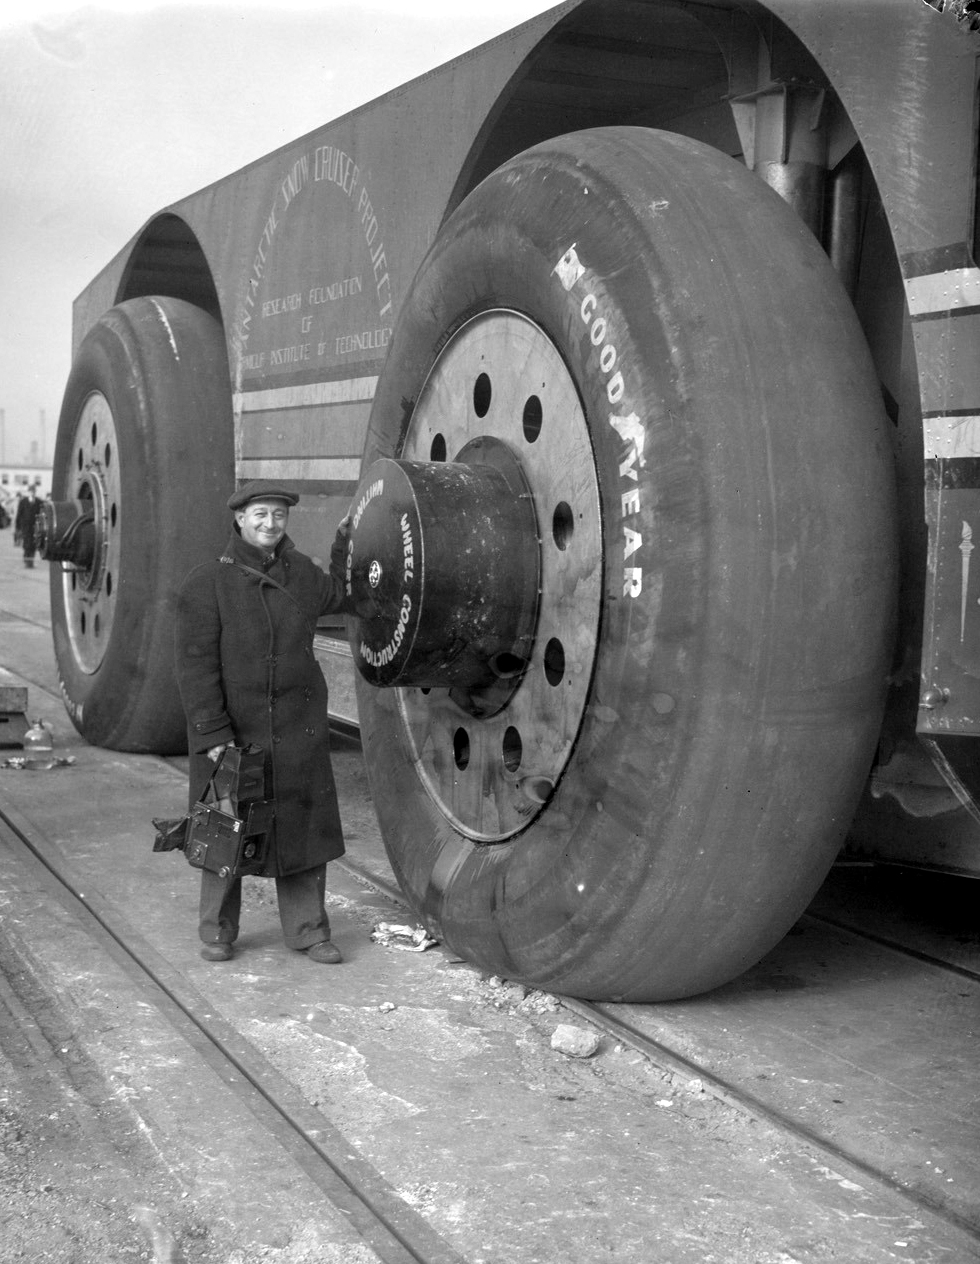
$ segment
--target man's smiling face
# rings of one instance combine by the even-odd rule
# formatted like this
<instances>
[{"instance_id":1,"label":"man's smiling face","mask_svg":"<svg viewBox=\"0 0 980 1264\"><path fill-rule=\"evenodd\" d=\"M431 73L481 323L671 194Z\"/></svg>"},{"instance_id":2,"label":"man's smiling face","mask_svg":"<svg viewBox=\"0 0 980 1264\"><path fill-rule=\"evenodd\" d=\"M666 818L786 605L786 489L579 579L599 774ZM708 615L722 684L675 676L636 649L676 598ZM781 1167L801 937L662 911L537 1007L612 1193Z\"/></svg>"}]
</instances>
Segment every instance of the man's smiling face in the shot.
<instances>
[{"instance_id":1,"label":"man's smiling face","mask_svg":"<svg viewBox=\"0 0 980 1264\"><path fill-rule=\"evenodd\" d=\"M283 501L273 499L251 501L243 510L236 513L236 517L242 537L246 543L267 552L272 552L285 534L288 524L289 508Z\"/></svg>"}]
</instances>

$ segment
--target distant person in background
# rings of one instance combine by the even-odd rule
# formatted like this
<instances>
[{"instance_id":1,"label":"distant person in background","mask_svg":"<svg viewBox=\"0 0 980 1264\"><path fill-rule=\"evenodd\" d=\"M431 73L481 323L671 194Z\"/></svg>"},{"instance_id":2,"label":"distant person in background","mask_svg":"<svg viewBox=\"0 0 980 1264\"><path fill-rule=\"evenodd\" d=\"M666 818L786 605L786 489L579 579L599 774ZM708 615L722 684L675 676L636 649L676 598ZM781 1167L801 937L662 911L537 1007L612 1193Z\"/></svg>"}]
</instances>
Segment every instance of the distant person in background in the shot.
<instances>
[{"instance_id":1,"label":"distant person in background","mask_svg":"<svg viewBox=\"0 0 980 1264\"><path fill-rule=\"evenodd\" d=\"M21 499L17 507L15 522L15 542L19 541L22 545L25 567L33 569L36 550L36 525L41 512L42 502L37 498L36 487L32 485L25 497Z\"/></svg>"}]
</instances>

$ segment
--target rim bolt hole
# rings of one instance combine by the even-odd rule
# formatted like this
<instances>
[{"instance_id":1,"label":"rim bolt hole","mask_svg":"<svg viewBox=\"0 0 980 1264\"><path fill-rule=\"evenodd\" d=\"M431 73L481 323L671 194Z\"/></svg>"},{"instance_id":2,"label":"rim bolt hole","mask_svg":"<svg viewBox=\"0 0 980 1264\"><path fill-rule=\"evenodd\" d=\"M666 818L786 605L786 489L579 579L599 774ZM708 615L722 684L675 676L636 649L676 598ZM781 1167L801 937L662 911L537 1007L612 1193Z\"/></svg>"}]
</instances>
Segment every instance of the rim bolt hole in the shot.
<instances>
[{"instance_id":1,"label":"rim bolt hole","mask_svg":"<svg viewBox=\"0 0 980 1264\"><path fill-rule=\"evenodd\" d=\"M473 402L476 415L481 418L485 417L490 407L492 391L490 377L485 373L481 373L476 380L473 393Z\"/></svg>"},{"instance_id":2,"label":"rim bolt hole","mask_svg":"<svg viewBox=\"0 0 980 1264\"><path fill-rule=\"evenodd\" d=\"M556 546L564 552L570 542L574 533L574 519L571 508L567 502L561 501L556 507L553 514L552 529L553 536Z\"/></svg>"},{"instance_id":3,"label":"rim bolt hole","mask_svg":"<svg viewBox=\"0 0 980 1264\"><path fill-rule=\"evenodd\" d=\"M532 395L527 400L523 409L522 424L524 436L528 443L534 443L540 435L542 425L543 413L541 402L538 396Z\"/></svg>"},{"instance_id":4,"label":"rim bolt hole","mask_svg":"<svg viewBox=\"0 0 980 1264\"><path fill-rule=\"evenodd\" d=\"M505 768L508 772L515 773L520 766L523 756L523 744L518 730L510 725L506 730L503 739L502 755Z\"/></svg>"},{"instance_id":5,"label":"rim bolt hole","mask_svg":"<svg viewBox=\"0 0 980 1264\"><path fill-rule=\"evenodd\" d=\"M111 462L111 446L106 443L104 450L104 463L107 469Z\"/></svg>"},{"instance_id":6,"label":"rim bolt hole","mask_svg":"<svg viewBox=\"0 0 980 1264\"><path fill-rule=\"evenodd\" d=\"M497 654L490 660L489 665L496 678L504 680L516 678L524 672L527 666L527 660L519 655L505 651Z\"/></svg>"},{"instance_id":7,"label":"rim bolt hole","mask_svg":"<svg viewBox=\"0 0 980 1264\"><path fill-rule=\"evenodd\" d=\"M546 645L544 655L544 669L547 682L554 687L558 686L563 680L565 671L565 655L562 643L556 638L551 638Z\"/></svg>"},{"instance_id":8,"label":"rim bolt hole","mask_svg":"<svg viewBox=\"0 0 980 1264\"><path fill-rule=\"evenodd\" d=\"M98 431L97 424L93 422L91 429L91 442L93 447L95 447L97 443L98 435Z\"/></svg>"},{"instance_id":9,"label":"rim bolt hole","mask_svg":"<svg viewBox=\"0 0 980 1264\"><path fill-rule=\"evenodd\" d=\"M465 770L468 765L470 757L470 744L468 735L465 729L459 727L453 735L453 750L454 762L459 770Z\"/></svg>"}]
</instances>

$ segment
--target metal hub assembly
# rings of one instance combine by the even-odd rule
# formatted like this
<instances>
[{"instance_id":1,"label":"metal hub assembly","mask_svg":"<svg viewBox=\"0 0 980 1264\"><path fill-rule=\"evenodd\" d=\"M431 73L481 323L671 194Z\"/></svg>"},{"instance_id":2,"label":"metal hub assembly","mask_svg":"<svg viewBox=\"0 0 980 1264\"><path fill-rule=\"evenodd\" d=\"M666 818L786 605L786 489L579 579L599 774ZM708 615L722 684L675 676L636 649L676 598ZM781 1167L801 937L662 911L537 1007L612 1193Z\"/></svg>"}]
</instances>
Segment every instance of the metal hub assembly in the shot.
<instances>
[{"instance_id":1,"label":"metal hub assembly","mask_svg":"<svg viewBox=\"0 0 980 1264\"><path fill-rule=\"evenodd\" d=\"M68 500L45 502L40 521L39 553L44 560L62 563L67 629L74 656L81 671L91 674L101 665L109 641L115 606L113 595L119 563L119 532L120 476L117 437L111 410L104 396L95 392L88 397L78 419L69 468L65 471Z\"/></svg>"},{"instance_id":2,"label":"metal hub assembly","mask_svg":"<svg viewBox=\"0 0 980 1264\"><path fill-rule=\"evenodd\" d=\"M450 688L457 703L474 715L488 715L500 709L522 675L530 656L538 598L540 563L534 507L516 459L501 441L481 438L466 445L453 463L376 461L365 474L355 508L347 578L363 612L357 648L360 673L373 684Z\"/></svg>"},{"instance_id":3,"label":"metal hub assembly","mask_svg":"<svg viewBox=\"0 0 980 1264\"><path fill-rule=\"evenodd\" d=\"M398 460L381 459L368 468L355 495L346 578L359 610L351 635L356 667L371 685L397 687L400 716L425 788L457 829L480 842L504 842L526 827L551 796L571 753L587 700L598 633L602 578L601 524L598 487L586 422L574 384L555 346L538 326L514 311L490 311L467 323L447 344L428 375Z\"/></svg>"}]
</instances>

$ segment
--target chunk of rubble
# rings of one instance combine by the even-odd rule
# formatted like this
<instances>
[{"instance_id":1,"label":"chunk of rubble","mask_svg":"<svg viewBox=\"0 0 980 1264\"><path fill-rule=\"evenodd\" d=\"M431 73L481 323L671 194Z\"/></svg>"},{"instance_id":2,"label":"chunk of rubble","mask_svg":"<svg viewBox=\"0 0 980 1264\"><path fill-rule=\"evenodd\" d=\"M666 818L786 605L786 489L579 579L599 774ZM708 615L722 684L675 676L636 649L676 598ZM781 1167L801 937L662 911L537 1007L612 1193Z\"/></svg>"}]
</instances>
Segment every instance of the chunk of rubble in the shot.
<instances>
[{"instance_id":1,"label":"chunk of rubble","mask_svg":"<svg viewBox=\"0 0 980 1264\"><path fill-rule=\"evenodd\" d=\"M554 1031L551 1038L551 1048L572 1057L581 1058L591 1057L598 1051L602 1038L597 1032L561 1023Z\"/></svg>"},{"instance_id":2,"label":"chunk of rubble","mask_svg":"<svg viewBox=\"0 0 980 1264\"><path fill-rule=\"evenodd\" d=\"M380 922L374 925L370 933L371 940L382 946L411 951L421 952L438 945L438 941L430 936L424 927Z\"/></svg>"}]
</instances>

